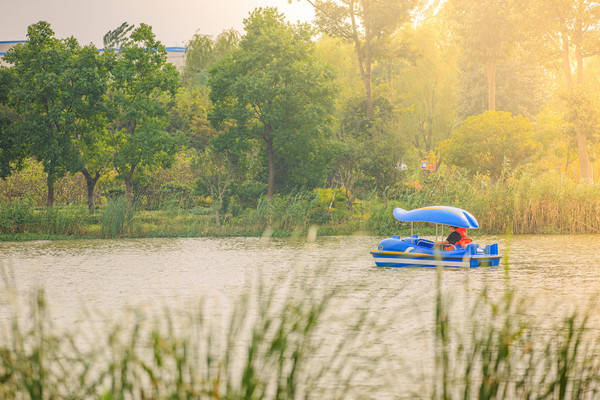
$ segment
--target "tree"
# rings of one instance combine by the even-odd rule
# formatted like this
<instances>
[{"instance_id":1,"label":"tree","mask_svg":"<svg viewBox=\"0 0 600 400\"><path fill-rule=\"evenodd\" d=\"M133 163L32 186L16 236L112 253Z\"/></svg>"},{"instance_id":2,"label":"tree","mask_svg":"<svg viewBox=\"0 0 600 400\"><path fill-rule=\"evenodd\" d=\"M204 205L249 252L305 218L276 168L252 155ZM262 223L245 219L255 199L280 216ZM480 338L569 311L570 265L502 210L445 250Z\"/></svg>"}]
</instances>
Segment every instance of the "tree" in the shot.
<instances>
[{"instance_id":1,"label":"tree","mask_svg":"<svg viewBox=\"0 0 600 400\"><path fill-rule=\"evenodd\" d=\"M94 78L95 85L91 86L87 85L85 81L80 80L73 82L88 96L94 96L95 103L88 103L82 110L74 136L74 141L81 165L80 170L86 181L88 210L92 215L95 210L95 186L104 170L110 163L110 148L108 144L108 137L106 111L106 100L105 96L107 88L108 72L109 67L106 55L100 55L93 46L88 46L81 51L74 60L73 64L81 76Z\"/></svg>"},{"instance_id":2,"label":"tree","mask_svg":"<svg viewBox=\"0 0 600 400\"><path fill-rule=\"evenodd\" d=\"M176 94L170 111L168 131L183 138L186 146L202 151L208 145L209 141L217 135L217 131L212 126L208 118L208 113L211 108L211 104L207 94L200 88L195 88L180 87Z\"/></svg>"},{"instance_id":3,"label":"tree","mask_svg":"<svg viewBox=\"0 0 600 400\"><path fill-rule=\"evenodd\" d=\"M365 94L365 112L370 118L373 108L372 73L373 66L376 60L383 55L389 53L388 44L389 35L399 26L409 20L411 11L419 4L419 0L305 0L315 8L316 18L315 22L321 31L331 36L342 38L353 43Z\"/></svg>"},{"instance_id":4,"label":"tree","mask_svg":"<svg viewBox=\"0 0 600 400\"><path fill-rule=\"evenodd\" d=\"M18 116L9 102L9 95L14 86L15 81L12 70L6 67L0 67L0 178L5 178L12 173L14 169L19 169L26 154L25 144L17 134L11 130L14 128L13 122L17 120Z\"/></svg>"},{"instance_id":5,"label":"tree","mask_svg":"<svg viewBox=\"0 0 600 400\"><path fill-rule=\"evenodd\" d=\"M197 182L197 192L210 195L216 204L214 204L216 221L220 226L220 211L223 207L223 202L225 193L232 181L233 173L232 168L226 155L222 153L215 152L212 148L208 147L200 154L198 164L200 171L199 178Z\"/></svg>"},{"instance_id":6,"label":"tree","mask_svg":"<svg viewBox=\"0 0 600 400\"><path fill-rule=\"evenodd\" d=\"M549 90L550 84L547 73L541 65L536 65L529 60L520 60L518 56L499 62L497 66L496 92L496 108L505 111L530 117L538 113L551 93ZM479 66L463 60L460 65L459 86L459 99L457 112L460 120L473 115L477 115L488 109L488 97L489 89L486 74Z\"/></svg>"},{"instance_id":7,"label":"tree","mask_svg":"<svg viewBox=\"0 0 600 400\"><path fill-rule=\"evenodd\" d=\"M446 145L445 155L447 162L462 168L471 174L487 174L494 180L498 179L506 165L515 168L524 163L535 154L536 146L532 139L533 127L527 118L500 111L487 111L479 115L467 118L455 129Z\"/></svg>"},{"instance_id":8,"label":"tree","mask_svg":"<svg viewBox=\"0 0 600 400\"><path fill-rule=\"evenodd\" d=\"M227 137L229 143L258 137L263 143L268 167L267 196L271 198L274 192L276 170L300 171L305 167L314 172L314 161L318 160L318 144L325 137L328 119L333 107L333 79L331 69L321 63L315 56L315 47L311 39L312 33L307 25L293 25L285 23L283 16L273 8L254 10L244 22L247 34L242 38L239 48L218 63L210 72L211 99L214 105L210 118L216 129L225 130L220 141Z\"/></svg>"},{"instance_id":9,"label":"tree","mask_svg":"<svg viewBox=\"0 0 600 400\"><path fill-rule=\"evenodd\" d=\"M393 94L391 100L400 111L400 123L398 129L402 134L419 152L421 157L433 150L437 142L448 137L457 120L456 112L457 94L457 74L456 59L457 47L450 39L438 21L432 19L416 27L408 27L400 33L405 37L400 40L410 46L410 52L417 54L413 62L398 63L396 74L390 74L389 80L390 90Z\"/></svg>"},{"instance_id":10,"label":"tree","mask_svg":"<svg viewBox=\"0 0 600 400\"><path fill-rule=\"evenodd\" d=\"M5 56L5 60L12 64L14 86L9 95L9 100L16 115L11 128L20 143L25 143L28 153L36 158L42 163L47 174L47 205L52 206L54 202L54 183L67 172L76 172L81 169L82 163L77 147L77 139L86 131L90 116L94 115L104 92L104 83L97 63L96 50L92 45L82 48L73 37L62 40L56 39L48 23L42 21L28 27L28 41L11 48Z\"/></svg>"},{"instance_id":11,"label":"tree","mask_svg":"<svg viewBox=\"0 0 600 400\"><path fill-rule=\"evenodd\" d=\"M197 34L187 43L186 50L186 58L183 75L183 84L190 87L206 86L208 82L210 68L218 61L231 53L238 46L240 39L240 34L236 31L232 29L224 31L213 40L209 35Z\"/></svg>"},{"instance_id":12,"label":"tree","mask_svg":"<svg viewBox=\"0 0 600 400\"><path fill-rule=\"evenodd\" d=\"M537 37L544 40L539 41L544 47L538 50L547 53L549 58L561 60L562 72L567 90L567 104L578 103L587 96L577 99L581 94L586 92L587 84L584 73L584 60L589 57L600 54L600 2L592 0L546 0L533 3L533 12ZM589 183L593 183L593 173L589 155L588 140L586 133L587 121L583 120L573 121L579 156L581 179ZM573 78L573 66L575 66L576 82ZM570 58L575 55L575 64ZM571 115L585 115L576 112Z\"/></svg>"},{"instance_id":13,"label":"tree","mask_svg":"<svg viewBox=\"0 0 600 400\"><path fill-rule=\"evenodd\" d=\"M150 26L142 23L122 45L120 52L110 54L113 59L108 97L110 120L110 135L109 144L113 150L113 165L125 183L128 200L133 201L133 192L132 179L138 166L166 166L172 163L177 146L177 139L167 132L168 122L168 105L174 95L178 82L178 74L174 66L166 61L166 49L155 37Z\"/></svg>"},{"instance_id":14,"label":"tree","mask_svg":"<svg viewBox=\"0 0 600 400\"><path fill-rule=\"evenodd\" d=\"M497 66L499 62L508 58L514 50L517 44L524 36L521 27L521 13L519 13L518 6L514 0L451 0L446 5L453 25L453 29L460 41L467 61L485 66L487 78L488 94L487 110L496 110L496 88Z\"/></svg>"},{"instance_id":15,"label":"tree","mask_svg":"<svg viewBox=\"0 0 600 400\"><path fill-rule=\"evenodd\" d=\"M105 50L118 50L124 42L128 40L130 32L134 29L135 25L130 25L126 22L123 22L120 26L113 30L107 32L103 37L103 44Z\"/></svg>"}]
</instances>

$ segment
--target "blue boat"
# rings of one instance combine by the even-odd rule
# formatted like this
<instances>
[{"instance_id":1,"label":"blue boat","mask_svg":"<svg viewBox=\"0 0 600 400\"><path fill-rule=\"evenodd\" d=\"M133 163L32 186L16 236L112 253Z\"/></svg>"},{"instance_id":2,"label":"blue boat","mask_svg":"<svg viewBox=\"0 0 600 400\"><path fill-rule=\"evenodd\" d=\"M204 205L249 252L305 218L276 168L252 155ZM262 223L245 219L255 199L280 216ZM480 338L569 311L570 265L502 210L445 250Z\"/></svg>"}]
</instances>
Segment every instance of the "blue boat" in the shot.
<instances>
[{"instance_id":1,"label":"blue boat","mask_svg":"<svg viewBox=\"0 0 600 400\"><path fill-rule=\"evenodd\" d=\"M393 215L397 220L411 223L411 235L407 237L394 236L381 241L376 250L372 250L371 253L377 266L386 267L435 267L440 266L454 268L475 268L481 266L499 266L500 256L497 243L480 248L478 244L470 243L463 247L450 245L452 249L444 250L434 245L434 241L423 238L413 234L413 222L427 222L436 224L436 240L439 225L442 225L442 235L444 225L472 229L478 229L479 225L474 216L468 212L459 208L447 206L430 206L409 211L399 208L394 208Z\"/></svg>"}]
</instances>

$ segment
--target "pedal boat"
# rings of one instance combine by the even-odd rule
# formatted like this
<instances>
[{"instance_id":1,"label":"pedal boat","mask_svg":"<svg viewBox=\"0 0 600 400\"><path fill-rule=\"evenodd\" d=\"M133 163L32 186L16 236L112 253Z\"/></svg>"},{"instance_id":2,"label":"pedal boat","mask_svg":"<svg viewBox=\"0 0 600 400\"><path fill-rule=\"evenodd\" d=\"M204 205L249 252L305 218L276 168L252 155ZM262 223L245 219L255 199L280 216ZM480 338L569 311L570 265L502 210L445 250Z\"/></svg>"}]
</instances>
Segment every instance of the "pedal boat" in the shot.
<instances>
[{"instance_id":1,"label":"pedal boat","mask_svg":"<svg viewBox=\"0 0 600 400\"><path fill-rule=\"evenodd\" d=\"M470 243L466 247L452 246L452 250L442 250L434 246L434 241L419 237L413 233L413 222L426 222L436 224L436 240L439 225L442 225L442 235L444 225L474 229L478 229L479 225L474 216L466 211L455 207L445 206L430 206L408 211L401 208L394 208L393 215L398 221L411 223L411 235L407 237L393 236L380 242L376 250L372 250L371 253L377 266L384 267L426 267L475 268L481 266L499 266L500 256L497 243L480 248L478 244Z\"/></svg>"}]
</instances>

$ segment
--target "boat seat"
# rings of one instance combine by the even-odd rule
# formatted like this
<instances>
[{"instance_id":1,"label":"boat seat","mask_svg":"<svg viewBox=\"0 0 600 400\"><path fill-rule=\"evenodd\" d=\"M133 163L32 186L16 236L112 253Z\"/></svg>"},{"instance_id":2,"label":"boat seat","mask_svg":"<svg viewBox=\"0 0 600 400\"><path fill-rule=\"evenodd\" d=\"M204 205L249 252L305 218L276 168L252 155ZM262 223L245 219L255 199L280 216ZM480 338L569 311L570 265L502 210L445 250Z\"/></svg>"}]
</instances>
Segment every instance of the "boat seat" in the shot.
<instances>
[{"instance_id":1,"label":"boat seat","mask_svg":"<svg viewBox=\"0 0 600 400\"><path fill-rule=\"evenodd\" d=\"M429 248L433 248L434 242L430 240L424 239L418 239L415 244L418 246Z\"/></svg>"}]
</instances>

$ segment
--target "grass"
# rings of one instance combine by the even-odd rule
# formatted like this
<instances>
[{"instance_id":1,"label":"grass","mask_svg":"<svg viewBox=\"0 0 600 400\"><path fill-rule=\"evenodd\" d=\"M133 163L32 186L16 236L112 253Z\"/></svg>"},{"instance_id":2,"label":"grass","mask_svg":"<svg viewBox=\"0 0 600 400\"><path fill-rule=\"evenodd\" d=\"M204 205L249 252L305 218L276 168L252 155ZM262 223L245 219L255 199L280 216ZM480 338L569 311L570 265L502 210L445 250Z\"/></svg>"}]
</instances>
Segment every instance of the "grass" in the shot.
<instances>
[{"instance_id":1,"label":"grass","mask_svg":"<svg viewBox=\"0 0 600 400\"><path fill-rule=\"evenodd\" d=\"M376 372L359 364L356 346L365 342L359 339L363 333L364 313L356 313L344 323L347 329L343 335L330 335L326 345L322 342L326 322L339 315L332 307L338 296L338 289L327 289L316 275L309 279L305 276L301 279L280 279L268 285L259 280L235 300L229 310L216 312L206 302L186 311L170 309L154 316L135 309L119 321L107 321L99 331L82 331L76 328L62 330L54 326L43 291L39 290L32 295L26 312L20 308L10 279L5 279L5 293L10 293L11 319L0 322L0 378L0 398L59 399L97 398L102 399L323 399L343 399L359 395L363 388L352 379L357 370L368 375ZM214 314L223 314L225 323L219 323Z\"/></svg>"},{"instance_id":2,"label":"grass","mask_svg":"<svg viewBox=\"0 0 600 400\"><path fill-rule=\"evenodd\" d=\"M306 234L311 226L318 226L320 235L342 235L360 232L376 235L404 234L409 232L408 226L399 223L391 216L394 206L409 209L435 204L455 205L468 210L477 216L481 227L480 232L487 234L503 234L508 230L518 234L538 234L559 233L563 234L600 233L600 186L582 185L550 173L536 177L522 176L509 176L494 184L484 177L466 178L457 173L447 177L439 175L426 175L422 181L422 189L404 185L388 188L378 196L358 202L350 208L344 199L334 202L324 201L312 192L293 195L277 195L271 200L259 199L257 207L244 210L237 214L221 213L220 224L216 222L212 208L183 209L171 204L164 210L145 210L131 206L123 199L111 200L99 210L98 216L88 216L84 205L61 206L50 209L37 208L29 201L15 201L0 205L0 238L23 240L34 238L95 237L100 238L137 237L260 236L267 228L276 236L291 236L299 232Z\"/></svg>"},{"instance_id":3,"label":"grass","mask_svg":"<svg viewBox=\"0 0 600 400\"><path fill-rule=\"evenodd\" d=\"M508 279L508 263L505 259L506 283L503 294L494 298L486 287L472 304L465 321L461 323L451 318L451 298L442 289L443 274L438 270L437 278L435 324L435 378L431 383L432 399L498 399L507 398L530 399L594 399L600 394L600 335L589 324L592 309L572 311L551 324L540 324L529 311L530 300L517 296Z\"/></svg>"}]
</instances>

